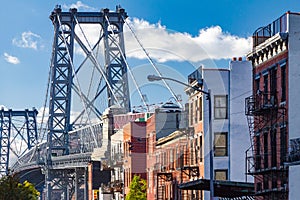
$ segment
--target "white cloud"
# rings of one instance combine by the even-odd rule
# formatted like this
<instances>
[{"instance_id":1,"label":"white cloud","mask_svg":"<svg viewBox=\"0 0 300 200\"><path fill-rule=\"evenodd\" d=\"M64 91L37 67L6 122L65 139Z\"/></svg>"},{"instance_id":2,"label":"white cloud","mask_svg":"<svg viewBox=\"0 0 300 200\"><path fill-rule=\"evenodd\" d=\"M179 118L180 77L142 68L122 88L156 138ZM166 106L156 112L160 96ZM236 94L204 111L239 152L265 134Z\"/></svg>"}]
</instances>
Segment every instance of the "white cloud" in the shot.
<instances>
[{"instance_id":1,"label":"white cloud","mask_svg":"<svg viewBox=\"0 0 300 200\"><path fill-rule=\"evenodd\" d=\"M151 58L160 62L173 61L183 61L198 62L209 59L229 59L238 56L244 56L251 48L251 37L245 38L233 35L227 32L224 32L220 26L214 26L201 29L196 36L192 36L191 34L172 31L168 30L165 26L162 26L159 22L155 24L151 24L144 20L134 18L132 19L127 19L127 22L134 31L140 41L149 54ZM142 49L126 24L124 26L124 32L126 55L129 58L145 59L147 58ZM99 33L96 28L91 26L91 27L83 27L85 34L89 36L89 41L95 42L99 37ZM80 31L77 31L78 36L82 39L83 43L86 43ZM83 53L80 49L76 49L76 53L81 54Z\"/></svg>"},{"instance_id":2,"label":"white cloud","mask_svg":"<svg viewBox=\"0 0 300 200\"><path fill-rule=\"evenodd\" d=\"M21 36L21 38L14 38L12 42L15 45L19 47L26 48L30 48L36 50L37 50L43 46L40 45L41 41L41 37L37 34L33 33L30 31L26 32L23 32Z\"/></svg>"},{"instance_id":3,"label":"white cloud","mask_svg":"<svg viewBox=\"0 0 300 200\"><path fill-rule=\"evenodd\" d=\"M237 56L244 56L251 48L251 38L244 38L232 35L230 33L224 32L220 26L213 26L199 30L199 34L197 36L193 36L187 33L183 33L171 31L159 23L155 24L151 24L147 21L134 18L133 20L127 21L132 28L139 39L152 58L162 62L173 60L178 61L187 60L193 62L198 62L207 59L228 59ZM127 52L127 57L134 57L140 59L145 59L146 57L145 53L141 49L141 48L125 24L125 44Z\"/></svg>"},{"instance_id":4,"label":"white cloud","mask_svg":"<svg viewBox=\"0 0 300 200\"><path fill-rule=\"evenodd\" d=\"M95 11L96 9L85 4L80 1L78 1L74 4L68 5L65 4L61 7L64 9L76 8L77 9L83 11Z\"/></svg>"},{"instance_id":5,"label":"white cloud","mask_svg":"<svg viewBox=\"0 0 300 200\"><path fill-rule=\"evenodd\" d=\"M5 60L9 63L14 64L19 64L20 62L20 61L17 57L10 55L9 54L5 52L4 55Z\"/></svg>"},{"instance_id":6,"label":"white cloud","mask_svg":"<svg viewBox=\"0 0 300 200\"><path fill-rule=\"evenodd\" d=\"M3 110L1 109L8 110L6 106L2 105L0 105L0 109Z\"/></svg>"}]
</instances>

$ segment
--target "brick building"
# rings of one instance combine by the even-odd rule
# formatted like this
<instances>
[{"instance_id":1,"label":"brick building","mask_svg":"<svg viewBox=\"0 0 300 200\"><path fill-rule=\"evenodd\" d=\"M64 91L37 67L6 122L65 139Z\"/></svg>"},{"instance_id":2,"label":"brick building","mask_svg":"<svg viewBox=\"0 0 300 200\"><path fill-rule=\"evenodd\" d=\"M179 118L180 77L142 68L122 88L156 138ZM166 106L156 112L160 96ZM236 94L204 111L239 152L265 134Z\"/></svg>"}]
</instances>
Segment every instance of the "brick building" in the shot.
<instances>
[{"instance_id":1,"label":"brick building","mask_svg":"<svg viewBox=\"0 0 300 200\"><path fill-rule=\"evenodd\" d=\"M124 165L123 163L124 171L124 188L125 196L129 191L129 186L134 176L135 175L139 175L142 179L147 179L146 170L146 122L130 122L123 127L124 155Z\"/></svg>"},{"instance_id":2,"label":"brick building","mask_svg":"<svg viewBox=\"0 0 300 200\"><path fill-rule=\"evenodd\" d=\"M177 187L186 177L181 174L181 169L185 162L184 157L188 149L187 142L189 133L186 125L186 113L181 110L176 104L169 102L158 109L156 109L155 114L147 120L147 172L148 176L147 181L148 186L147 195L147 199L182 199L183 194L181 194Z\"/></svg>"},{"instance_id":3,"label":"brick building","mask_svg":"<svg viewBox=\"0 0 300 200\"><path fill-rule=\"evenodd\" d=\"M173 125L174 130L169 129L162 134L157 128L157 119L155 116L157 112L147 122L147 138L148 156L147 160L148 182L148 199L209 199L209 173L210 165L209 161L208 124L208 104L205 95L188 87L186 90L189 96L189 102L186 108L189 111L187 116L174 112L169 112L164 115L174 116ZM214 153L213 157L214 167L214 176L217 181L216 183L226 185L216 190L215 196L228 197L235 197L246 196L253 193L253 184L244 183L245 179L245 165L244 158L245 152L250 146L247 121L244 115L244 100L247 95L251 94L251 63L236 59L230 62L230 67L222 69L217 68L215 69L199 68L188 76L188 83L193 87L198 87L203 90L212 89L212 109L213 123ZM237 190L249 191L245 193L238 193L230 192L230 190ZM176 127L176 116L186 116L185 120L181 117ZM167 123L172 127L172 120ZM185 125L183 122L189 122Z\"/></svg>"},{"instance_id":4,"label":"brick building","mask_svg":"<svg viewBox=\"0 0 300 200\"><path fill-rule=\"evenodd\" d=\"M298 126L300 119L298 111L300 107L299 99L300 89L298 86L300 73L300 64L299 60L300 52L300 17L299 13L287 12L276 20L271 23L256 30L253 35L253 50L246 56L252 62L253 68L253 95L246 99L246 114L249 118L250 132L253 144L252 153L247 158L250 167L247 171L255 177L255 191L258 199L300 199L299 192L295 189L299 187L299 165L294 165L295 161L299 160L291 154L288 161L288 147L290 142L291 153L297 152L297 148L299 149L299 140L300 136ZM288 168L287 161L291 162Z\"/></svg>"}]
</instances>

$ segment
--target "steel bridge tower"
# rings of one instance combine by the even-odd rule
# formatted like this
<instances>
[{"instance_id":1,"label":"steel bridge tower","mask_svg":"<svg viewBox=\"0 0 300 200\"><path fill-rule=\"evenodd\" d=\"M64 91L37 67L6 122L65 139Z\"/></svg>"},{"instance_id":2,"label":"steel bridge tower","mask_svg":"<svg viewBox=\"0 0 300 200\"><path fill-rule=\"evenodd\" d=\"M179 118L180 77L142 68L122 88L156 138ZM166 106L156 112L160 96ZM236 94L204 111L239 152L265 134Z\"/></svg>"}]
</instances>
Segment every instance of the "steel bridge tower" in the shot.
<instances>
[{"instance_id":1,"label":"steel bridge tower","mask_svg":"<svg viewBox=\"0 0 300 200\"><path fill-rule=\"evenodd\" d=\"M37 144L38 136L37 134L36 117L38 113L36 109L31 110L30 112L27 108L25 111L18 111L0 109L0 176L9 174L9 161L12 153L18 160L27 150L29 150ZM23 142L25 145L27 146L23 146Z\"/></svg>"},{"instance_id":2,"label":"steel bridge tower","mask_svg":"<svg viewBox=\"0 0 300 200\"><path fill-rule=\"evenodd\" d=\"M64 190L63 198L68 199L67 183L71 172L66 169L61 170L53 169L52 164L53 158L57 156L65 156L69 155L69 133L72 129L72 124L70 123L72 90L75 88L73 83L78 69L74 69L74 43L76 42L82 49L88 58L96 67L99 72L101 72L106 83L103 87L99 89L97 96L106 95L108 100L107 106L118 105L124 109L124 113L130 111L130 103L128 83L127 70L125 60L123 30L124 20L128 17L124 9L117 7L116 12L110 12L109 9L104 9L99 12L77 12L77 9L70 9L69 12L63 12L58 5L51 14L50 18L54 26L54 37L51 67L50 96L47 141L47 156L45 165L46 171L46 178L47 198L51 200L51 192L58 188ZM99 40L102 40L104 44L104 50L105 66L101 67L93 53L92 48L76 34L75 28L81 24L100 24L103 30ZM93 101L86 98L89 106ZM94 110L100 115L96 107ZM75 172L75 176L81 176Z\"/></svg>"}]
</instances>

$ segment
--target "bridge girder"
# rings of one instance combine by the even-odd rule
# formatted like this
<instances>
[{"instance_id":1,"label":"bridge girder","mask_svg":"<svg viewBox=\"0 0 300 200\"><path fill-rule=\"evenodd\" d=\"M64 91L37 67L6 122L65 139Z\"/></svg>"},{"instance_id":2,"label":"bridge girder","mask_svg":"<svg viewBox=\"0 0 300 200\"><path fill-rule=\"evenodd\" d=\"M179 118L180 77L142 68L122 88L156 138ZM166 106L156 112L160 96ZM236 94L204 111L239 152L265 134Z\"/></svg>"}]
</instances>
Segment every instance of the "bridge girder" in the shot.
<instances>
[{"instance_id":1,"label":"bridge girder","mask_svg":"<svg viewBox=\"0 0 300 200\"><path fill-rule=\"evenodd\" d=\"M108 100L107 107L110 107L116 104L123 108L124 113L130 111L130 103L128 83L127 70L125 60L125 54L123 32L123 25L127 15L124 9L117 7L116 12L111 12L107 9L97 12L77 12L77 9L72 9L68 12L63 12L58 5L51 14L50 18L54 26L54 37L51 68L50 94L47 142L47 149L45 167L45 178L47 194L47 199L51 199L52 193L56 190L67 191L68 183L73 182L68 178L71 173L69 169L56 169L53 165L55 161L54 156L65 156L70 154L70 141L69 134L72 130L72 123L70 122L71 114L71 105L72 89L84 99L93 112L101 115L97 109L91 106L95 99L90 100L82 94L79 87L74 86L73 79L81 66L77 69L74 69L74 44L76 41L90 61L96 66L96 70L101 73L104 78L106 83L97 95L106 95ZM81 24L100 24L103 30L103 34L100 38L104 44L104 54L105 64L102 68L93 54L93 48L88 45L79 38L75 32L75 27ZM63 192L64 194L63 199L68 199L67 192ZM95 139L95 144L97 136L94 135ZM98 147L97 144L93 147Z\"/></svg>"},{"instance_id":2,"label":"bridge girder","mask_svg":"<svg viewBox=\"0 0 300 200\"><path fill-rule=\"evenodd\" d=\"M9 171L10 159L12 157L11 153L18 159L34 146L37 144L38 136L37 132L36 117L38 113L36 109L34 109L31 111L27 109L23 111L14 111L11 109L7 110L1 109L0 112L0 175L7 175ZM18 146L18 150L13 148L12 144L14 144L14 147ZM27 145L23 147L23 142Z\"/></svg>"}]
</instances>

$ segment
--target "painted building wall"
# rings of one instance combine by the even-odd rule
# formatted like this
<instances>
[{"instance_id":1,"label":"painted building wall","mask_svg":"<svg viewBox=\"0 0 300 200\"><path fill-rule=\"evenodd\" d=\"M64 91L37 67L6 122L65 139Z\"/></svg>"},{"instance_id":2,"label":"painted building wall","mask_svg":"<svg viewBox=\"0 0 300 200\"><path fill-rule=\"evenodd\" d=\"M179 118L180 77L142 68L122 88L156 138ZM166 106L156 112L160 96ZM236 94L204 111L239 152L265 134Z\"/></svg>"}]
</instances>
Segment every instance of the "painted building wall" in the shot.
<instances>
[{"instance_id":1,"label":"painted building wall","mask_svg":"<svg viewBox=\"0 0 300 200\"><path fill-rule=\"evenodd\" d=\"M242 182L245 181L245 152L250 146L250 140L249 129L247 124L247 120L245 115L244 108L245 104L244 99L252 94L252 67L251 62L247 61L241 61L237 60L235 61L230 61L230 80L229 111L230 115L229 119L230 127L229 129L230 133L230 145L229 149L230 153L230 159L229 164L230 174L229 178L233 181L238 181ZM253 182L253 177L248 177L248 182Z\"/></svg>"},{"instance_id":2,"label":"painted building wall","mask_svg":"<svg viewBox=\"0 0 300 200\"><path fill-rule=\"evenodd\" d=\"M300 138L300 134L299 127L300 117L299 113L300 103L299 99L300 95L300 89L299 85L300 75L300 64L299 60L300 56L300 13L290 13L288 19L289 45L288 43L289 53L288 59L289 65L289 80L288 94L289 100L288 105L290 109L288 111L288 121L289 139ZM300 175L300 164L295 166L289 166L289 199L300 199L300 192L299 194L300 183L299 179Z\"/></svg>"},{"instance_id":3,"label":"painted building wall","mask_svg":"<svg viewBox=\"0 0 300 200\"><path fill-rule=\"evenodd\" d=\"M289 166L289 199L293 200L294 199L298 199L300 198L299 189L299 185L300 169L300 165Z\"/></svg>"},{"instance_id":4,"label":"painted building wall","mask_svg":"<svg viewBox=\"0 0 300 200\"><path fill-rule=\"evenodd\" d=\"M218 156L214 155L214 176L221 172L224 173L227 169L227 177L218 175L215 179L221 178L219 179L227 178L227 180L236 181L245 181L245 152L250 146L250 139L247 121L244 115L244 100L246 96L251 94L251 87L252 71L251 63L247 61L241 61L237 60L235 61L231 61L229 68L219 69L202 69L203 88L206 92L209 88L211 90L212 112L212 122L213 144L217 144L219 143L215 138L215 134L227 134L227 155L223 156ZM204 138L204 178L209 179L210 177L209 141L208 104L204 97L203 102L203 108L204 120L203 124ZM223 95L227 96L227 117L224 119L218 119L217 111L216 107L219 103L216 98ZM209 199L209 191L204 191L204 199ZM215 148L213 152L217 152Z\"/></svg>"},{"instance_id":5,"label":"painted building wall","mask_svg":"<svg viewBox=\"0 0 300 200\"><path fill-rule=\"evenodd\" d=\"M291 139L300 137L299 126L300 117L299 116L299 111L295 108L300 108L300 103L299 99L300 95L300 87L296 87L299 83L300 75L300 64L299 60L300 54L300 13L290 13L288 19L289 45L288 43L289 53L288 59L289 61L289 87L288 91L289 101L289 107L294 109L289 109L289 122L288 126L290 131L289 132L289 138Z\"/></svg>"},{"instance_id":6,"label":"painted building wall","mask_svg":"<svg viewBox=\"0 0 300 200\"><path fill-rule=\"evenodd\" d=\"M214 134L217 132L225 132L229 133L229 115L227 119L215 119L214 106L214 95L229 95L229 69L213 69L203 68L202 71L202 76L204 84L203 88L206 92L209 88L211 91L212 117L212 121L213 143L214 145ZM210 179L210 161L209 134L209 127L208 118L209 120L208 111L208 102L204 100L203 104L204 106L204 113L203 111L204 117L204 178ZM213 166L214 170L229 170L229 161L230 151L228 156L220 157L214 157L213 162ZM210 195L209 191L204 191L204 199L209 199Z\"/></svg>"}]
</instances>

